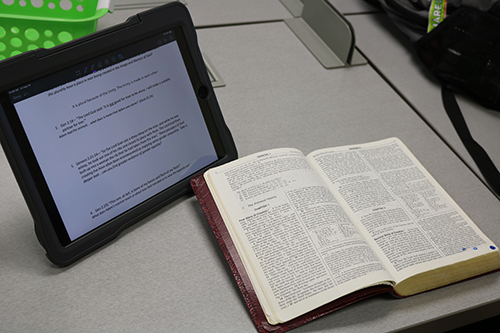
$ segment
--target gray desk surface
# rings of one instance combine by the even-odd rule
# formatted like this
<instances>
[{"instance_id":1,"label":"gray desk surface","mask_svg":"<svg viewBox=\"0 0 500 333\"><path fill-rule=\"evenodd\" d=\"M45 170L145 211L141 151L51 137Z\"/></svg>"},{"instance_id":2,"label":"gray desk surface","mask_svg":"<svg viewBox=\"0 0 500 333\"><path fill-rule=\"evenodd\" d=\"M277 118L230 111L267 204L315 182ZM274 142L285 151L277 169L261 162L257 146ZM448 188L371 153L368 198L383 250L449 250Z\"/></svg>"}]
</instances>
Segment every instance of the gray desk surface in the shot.
<instances>
[{"instance_id":1,"label":"gray desk surface","mask_svg":"<svg viewBox=\"0 0 500 333\"><path fill-rule=\"evenodd\" d=\"M292 17L290 13L282 4L279 0L254 0L250 1L244 0L180 0L182 3L186 4L192 16L195 26L200 27L227 25L235 24L263 22L281 20ZM135 0L115 0L115 11L111 17L106 17L100 20L98 28L101 29L125 20L139 11L159 5L170 1L168 0L155 0L142 2ZM361 0L327 0L341 12L345 14L355 14L371 12L377 12L376 8Z\"/></svg>"},{"instance_id":2,"label":"gray desk surface","mask_svg":"<svg viewBox=\"0 0 500 333\"><path fill-rule=\"evenodd\" d=\"M131 228L115 241L68 268L56 268L49 263L35 237L31 218L4 155L0 153L0 293L0 327L3 332L13 332L255 332L254 326L216 241L195 199L190 196L183 197ZM289 146L301 149L305 152L324 147L363 142L394 136L400 137L424 165L477 224L495 243L500 244L500 202L380 76L371 66L363 66L325 71L283 22L276 22L198 29L200 46L226 81L226 86L215 90L227 123L232 131L241 156L269 148ZM496 273L413 297L399 300L384 295L360 302L301 327L295 332L375 332L399 330L423 324L429 331L437 331L474 321L470 314L485 316L500 313L500 275ZM434 325L430 329L426 326L429 321Z\"/></svg>"},{"instance_id":3,"label":"gray desk surface","mask_svg":"<svg viewBox=\"0 0 500 333\"><path fill-rule=\"evenodd\" d=\"M186 4L197 27L226 25L281 20L292 16L288 11L279 1L259 0L246 1L244 0L181 0L180 2ZM102 28L124 20L137 12L170 1L166 0L147 1L143 2L135 0L115 0L115 11L111 17L106 17L100 20L98 28Z\"/></svg>"}]
</instances>

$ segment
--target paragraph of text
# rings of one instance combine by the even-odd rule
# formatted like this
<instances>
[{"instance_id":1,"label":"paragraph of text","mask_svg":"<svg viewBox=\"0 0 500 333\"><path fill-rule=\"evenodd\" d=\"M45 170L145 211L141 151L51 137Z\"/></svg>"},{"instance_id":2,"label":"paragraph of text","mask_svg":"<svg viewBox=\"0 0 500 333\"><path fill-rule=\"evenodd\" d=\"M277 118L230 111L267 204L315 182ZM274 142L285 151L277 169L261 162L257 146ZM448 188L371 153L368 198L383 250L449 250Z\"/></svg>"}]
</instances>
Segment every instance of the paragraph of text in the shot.
<instances>
[{"instance_id":1,"label":"paragraph of text","mask_svg":"<svg viewBox=\"0 0 500 333\"><path fill-rule=\"evenodd\" d=\"M177 115L166 119L154 125L112 145L102 149L81 160L76 162L72 167L76 167L83 182L86 183L104 174L108 173L162 145L163 140L183 130L188 125Z\"/></svg>"}]
</instances>

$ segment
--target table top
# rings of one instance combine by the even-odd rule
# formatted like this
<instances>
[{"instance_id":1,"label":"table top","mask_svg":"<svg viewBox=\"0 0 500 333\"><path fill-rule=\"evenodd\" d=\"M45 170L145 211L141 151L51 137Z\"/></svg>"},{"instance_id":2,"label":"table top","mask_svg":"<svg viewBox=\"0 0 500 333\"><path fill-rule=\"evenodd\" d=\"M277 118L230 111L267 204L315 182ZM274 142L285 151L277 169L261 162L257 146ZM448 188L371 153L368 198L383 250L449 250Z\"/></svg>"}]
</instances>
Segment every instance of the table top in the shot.
<instances>
[{"instance_id":1,"label":"table top","mask_svg":"<svg viewBox=\"0 0 500 333\"><path fill-rule=\"evenodd\" d=\"M388 32L386 19L361 1L330 1L346 12L357 33L358 47L373 64L330 70L323 68L282 20L291 16L278 0L187 0L187 6L193 16L201 48L227 84L214 90L225 118L234 137L240 156L275 147L296 147L307 153L316 149L372 141L393 136L399 137L445 189L493 242L500 245L500 202L461 158L457 143L450 144L452 133L438 120L424 121L426 92L433 94L434 85L425 81L416 64L410 70L398 67L409 66L410 59L396 56L405 52ZM32 219L4 155L0 152L0 276L0 326L4 332L165 332L256 332L255 328L220 248L194 196L186 195L130 228L116 240L69 267L60 269L50 264L35 237ZM440 331L476 320L480 309L483 315L500 314L500 275L496 273L404 299L381 295L355 304L298 328L293 332L371 332L422 329ZM155 3L142 3L131 0L117 0L114 13L100 20L99 29L115 24ZM403 76L412 74L419 83L416 92ZM470 112L488 112L471 103ZM400 95L412 94L412 106Z\"/></svg>"}]
</instances>

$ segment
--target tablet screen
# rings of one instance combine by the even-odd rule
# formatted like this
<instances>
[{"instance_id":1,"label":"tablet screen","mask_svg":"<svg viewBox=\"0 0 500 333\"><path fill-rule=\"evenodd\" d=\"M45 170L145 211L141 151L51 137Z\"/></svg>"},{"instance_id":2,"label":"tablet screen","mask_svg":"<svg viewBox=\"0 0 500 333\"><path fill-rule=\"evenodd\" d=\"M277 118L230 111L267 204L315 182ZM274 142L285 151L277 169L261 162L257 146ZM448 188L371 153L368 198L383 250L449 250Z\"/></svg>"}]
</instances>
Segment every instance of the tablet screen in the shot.
<instances>
[{"instance_id":1,"label":"tablet screen","mask_svg":"<svg viewBox=\"0 0 500 333\"><path fill-rule=\"evenodd\" d=\"M46 193L43 199L62 245L66 245L167 189L173 185L218 160L218 152L199 103L199 99L190 79L190 75L179 37L181 30L171 29L146 39L11 90L8 95L32 152L31 172Z\"/></svg>"}]
</instances>

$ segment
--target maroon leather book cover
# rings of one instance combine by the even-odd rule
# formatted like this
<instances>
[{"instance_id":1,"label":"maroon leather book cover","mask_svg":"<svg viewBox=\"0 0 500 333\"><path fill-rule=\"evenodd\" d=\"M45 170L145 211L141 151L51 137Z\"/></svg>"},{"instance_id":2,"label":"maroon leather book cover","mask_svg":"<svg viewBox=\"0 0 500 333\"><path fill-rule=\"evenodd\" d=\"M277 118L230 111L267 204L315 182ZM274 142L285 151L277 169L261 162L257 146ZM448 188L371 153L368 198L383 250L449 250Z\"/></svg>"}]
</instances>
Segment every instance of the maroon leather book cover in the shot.
<instances>
[{"instance_id":1,"label":"maroon leather book cover","mask_svg":"<svg viewBox=\"0 0 500 333\"><path fill-rule=\"evenodd\" d=\"M225 256L234 277L255 324L259 332L263 333L268 332L276 333L285 332L351 304L357 301L392 290L391 286L375 286L361 290L322 306L306 314L285 323L274 325L269 324L259 302L250 280L235 246L223 221L215 202L205 181L203 175L197 175L191 181L191 186Z\"/></svg>"}]
</instances>

